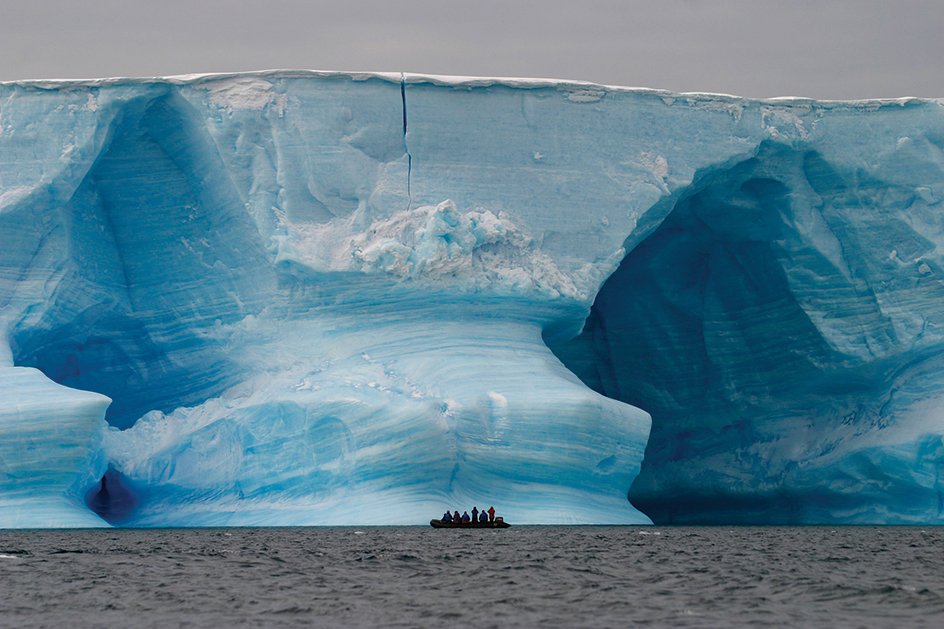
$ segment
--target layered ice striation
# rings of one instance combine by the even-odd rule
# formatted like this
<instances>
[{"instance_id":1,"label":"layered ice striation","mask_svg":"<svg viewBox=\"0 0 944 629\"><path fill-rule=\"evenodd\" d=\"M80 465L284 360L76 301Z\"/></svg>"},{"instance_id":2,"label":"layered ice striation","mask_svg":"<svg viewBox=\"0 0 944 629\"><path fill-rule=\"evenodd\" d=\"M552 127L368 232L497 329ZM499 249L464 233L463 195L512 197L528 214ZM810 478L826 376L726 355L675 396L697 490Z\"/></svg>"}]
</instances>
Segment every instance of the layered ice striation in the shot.
<instances>
[{"instance_id":1,"label":"layered ice striation","mask_svg":"<svg viewBox=\"0 0 944 629\"><path fill-rule=\"evenodd\" d=\"M556 348L559 356L594 389L652 412L653 428L642 469L629 495L632 502L659 523L940 523L944 506L944 410L941 406L944 282L940 245L944 245L944 126L939 103L902 103L898 106L796 107L789 141L779 127L751 156L712 170L675 202L659 228L633 249L601 289L582 335ZM762 107L760 118L786 117L784 110Z\"/></svg>"},{"instance_id":2,"label":"layered ice striation","mask_svg":"<svg viewBox=\"0 0 944 629\"><path fill-rule=\"evenodd\" d=\"M939 102L910 99L866 102L764 101L548 81L282 71L256 74L0 84L0 526L339 524L421 523L445 509L493 506L510 521L538 523L629 523L662 522L937 522L944 505L939 474L944 448L938 399L942 340L937 328L944 289L938 244L944 236L944 119Z\"/></svg>"}]
</instances>

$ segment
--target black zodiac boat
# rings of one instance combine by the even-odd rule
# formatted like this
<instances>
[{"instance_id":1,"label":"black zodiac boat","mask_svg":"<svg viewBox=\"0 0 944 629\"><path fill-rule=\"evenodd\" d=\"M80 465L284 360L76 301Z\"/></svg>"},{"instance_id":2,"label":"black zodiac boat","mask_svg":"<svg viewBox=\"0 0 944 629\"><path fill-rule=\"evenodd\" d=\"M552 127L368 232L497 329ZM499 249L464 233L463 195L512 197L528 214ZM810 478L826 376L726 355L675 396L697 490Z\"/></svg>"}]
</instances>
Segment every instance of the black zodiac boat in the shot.
<instances>
[{"instance_id":1,"label":"black zodiac boat","mask_svg":"<svg viewBox=\"0 0 944 629\"><path fill-rule=\"evenodd\" d=\"M433 519L430 521L430 525L435 528L507 528L512 525L499 518L495 518L497 520L488 522L469 522L465 523L449 522L444 522L438 519Z\"/></svg>"}]
</instances>

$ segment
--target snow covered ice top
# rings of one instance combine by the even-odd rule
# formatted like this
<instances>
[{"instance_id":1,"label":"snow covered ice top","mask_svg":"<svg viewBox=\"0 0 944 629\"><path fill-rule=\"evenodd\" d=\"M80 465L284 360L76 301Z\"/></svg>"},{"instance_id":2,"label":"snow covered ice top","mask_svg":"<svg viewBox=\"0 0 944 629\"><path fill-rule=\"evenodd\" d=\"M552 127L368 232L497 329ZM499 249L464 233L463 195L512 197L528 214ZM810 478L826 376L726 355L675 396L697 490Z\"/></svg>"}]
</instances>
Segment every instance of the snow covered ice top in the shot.
<instances>
[{"instance_id":1,"label":"snow covered ice top","mask_svg":"<svg viewBox=\"0 0 944 629\"><path fill-rule=\"evenodd\" d=\"M648 522L625 500L646 448L651 419L644 411L589 389L549 351L549 343L586 382L596 382L585 373L625 369L566 344L579 333L604 282L674 211L716 183L718 175L771 154L816 155L841 180L874 174L887 189L912 191L902 210L928 214L942 196L939 102L910 99L845 103L802 100L761 101L549 81L283 71L134 80L43 81L0 84L0 320L5 358L0 389L26 397L53 388L78 403L90 391L112 398L109 407L84 415L87 428L43 445L72 453L70 484L48 485L41 513L10 474L0 491L7 526L41 523L57 500L64 518L88 521L87 504L128 501L108 508L109 518L127 524L420 523L447 506L488 502L517 522ZM799 308L834 350L867 363L876 345L825 314L831 306L807 298ZM4 394L0 406L5 460L13 460L35 427ZM829 263L843 269L843 234L830 239L813 216L797 228ZM908 334L885 344L889 354L913 345L922 315L902 308L889 315ZM607 311L626 335L608 346L609 354L638 343L619 312ZM897 246L898 255L919 255L931 276L938 267L932 249ZM793 290L820 268L800 261L787 274ZM106 470L123 491L104 497L97 481ZM794 198L813 199L820 191L790 184ZM21 378L25 368L37 368L52 382ZM899 231L878 234L881 244L901 243ZM69 404L58 404L63 420L77 416ZM666 343L654 359L680 353ZM853 225L862 218L854 207L843 220ZM936 342L925 325L921 347ZM113 426L101 435L102 416Z\"/></svg>"}]
</instances>

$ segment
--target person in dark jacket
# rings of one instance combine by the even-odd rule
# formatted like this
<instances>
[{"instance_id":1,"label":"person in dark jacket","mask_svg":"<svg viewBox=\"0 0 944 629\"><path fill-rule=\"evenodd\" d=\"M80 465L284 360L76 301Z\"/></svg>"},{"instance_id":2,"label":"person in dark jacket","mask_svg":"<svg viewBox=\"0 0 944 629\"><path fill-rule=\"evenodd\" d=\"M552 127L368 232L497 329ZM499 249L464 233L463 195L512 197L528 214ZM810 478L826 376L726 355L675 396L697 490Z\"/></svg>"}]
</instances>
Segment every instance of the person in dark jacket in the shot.
<instances>
[{"instance_id":1,"label":"person in dark jacket","mask_svg":"<svg viewBox=\"0 0 944 629\"><path fill-rule=\"evenodd\" d=\"M479 522L483 523L487 523L488 521L488 514L487 512L483 510L479 515L478 520Z\"/></svg>"},{"instance_id":2,"label":"person in dark jacket","mask_svg":"<svg viewBox=\"0 0 944 629\"><path fill-rule=\"evenodd\" d=\"M447 523L452 522L452 514L447 510L440 521L445 522Z\"/></svg>"},{"instance_id":3,"label":"person in dark jacket","mask_svg":"<svg viewBox=\"0 0 944 629\"><path fill-rule=\"evenodd\" d=\"M452 520L455 523L460 523L461 521L461 517L458 511L455 511Z\"/></svg>"},{"instance_id":4,"label":"person in dark jacket","mask_svg":"<svg viewBox=\"0 0 944 629\"><path fill-rule=\"evenodd\" d=\"M469 515L468 512L464 512L462 516L461 521L463 523L468 523L472 520L471 519Z\"/></svg>"},{"instance_id":5,"label":"person in dark jacket","mask_svg":"<svg viewBox=\"0 0 944 629\"><path fill-rule=\"evenodd\" d=\"M478 513L479 513L476 507L474 506L471 513L471 521L473 522L477 522L478 520Z\"/></svg>"}]
</instances>

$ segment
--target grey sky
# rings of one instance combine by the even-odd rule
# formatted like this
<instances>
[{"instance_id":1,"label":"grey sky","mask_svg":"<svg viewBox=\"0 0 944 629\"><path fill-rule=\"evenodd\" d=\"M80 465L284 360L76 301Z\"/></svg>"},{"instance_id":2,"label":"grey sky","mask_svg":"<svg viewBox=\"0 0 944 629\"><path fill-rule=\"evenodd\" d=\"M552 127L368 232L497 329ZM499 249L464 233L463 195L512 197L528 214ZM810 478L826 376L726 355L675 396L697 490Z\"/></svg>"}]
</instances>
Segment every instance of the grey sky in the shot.
<instances>
[{"instance_id":1,"label":"grey sky","mask_svg":"<svg viewBox=\"0 0 944 629\"><path fill-rule=\"evenodd\" d=\"M0 81L35 78L85 78L111 76L143 76L288 68L391 71L468 75L559 78L684 91L722 92L754 97L795 95L819 98L854 98L907 96L944 97L944 3L939 0L579 0L515 1L347 0L343 2L308 0L0 0Z\"/></svg>"}]
</instances>

